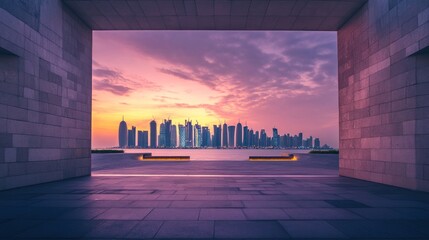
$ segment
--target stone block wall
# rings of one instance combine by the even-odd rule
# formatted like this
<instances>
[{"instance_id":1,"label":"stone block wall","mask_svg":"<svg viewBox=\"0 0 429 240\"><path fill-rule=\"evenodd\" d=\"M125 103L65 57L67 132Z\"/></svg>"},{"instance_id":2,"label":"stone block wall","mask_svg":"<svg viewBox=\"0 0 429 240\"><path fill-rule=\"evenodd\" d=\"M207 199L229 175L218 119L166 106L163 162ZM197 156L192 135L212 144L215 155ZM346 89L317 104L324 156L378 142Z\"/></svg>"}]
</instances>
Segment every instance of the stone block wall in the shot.
<instances>
[{"instance_id":1,"label":"stone block wall","mask_svg":"<svg viewBox=\"0 0 429 240\"><path fill-rule=\"evenodd\" d=\"M403 0L369 0L338 32L339 76L340 146L340 175L413 189L429 191L429 55L427 49L429 45L429 1Z\"/></svg>"},{"instance_id":2,"label":"stone block wall","mask_svg":"<svg viewBox=\"0 0 429 240\"><path fill-rule=\"evenodd\" d=\"M92 31L59 0L44 0L18 1L6 0L0 2L0 190L79 176L90 175L91 160L90 156L91 136L91 101Z\"/></svg>"}]
</instances>

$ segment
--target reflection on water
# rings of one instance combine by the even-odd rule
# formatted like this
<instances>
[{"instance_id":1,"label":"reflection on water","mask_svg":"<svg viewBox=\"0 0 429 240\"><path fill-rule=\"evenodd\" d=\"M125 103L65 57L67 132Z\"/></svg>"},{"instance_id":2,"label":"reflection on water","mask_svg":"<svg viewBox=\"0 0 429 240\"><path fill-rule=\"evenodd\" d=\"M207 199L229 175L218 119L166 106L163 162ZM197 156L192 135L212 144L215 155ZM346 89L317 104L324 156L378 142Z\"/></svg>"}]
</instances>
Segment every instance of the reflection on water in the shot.
<instances>
[{"instance_id":1,"label":"reflection on water","mask_svg":"<svg viewBox=\"0 0 429 240\"><path fill-rule=\"evenodd\" d=\"M153 156L190 156L191 160L196 161L211 161L216 160L223 161L228 160L233 161L237 161L248 160L249 156L285 156L286 154L297 153L307 153L310 151L308 150L282 149L125 149L125 153L145 153L147 152L152 153Z\"/></svg>"}]
</instances>

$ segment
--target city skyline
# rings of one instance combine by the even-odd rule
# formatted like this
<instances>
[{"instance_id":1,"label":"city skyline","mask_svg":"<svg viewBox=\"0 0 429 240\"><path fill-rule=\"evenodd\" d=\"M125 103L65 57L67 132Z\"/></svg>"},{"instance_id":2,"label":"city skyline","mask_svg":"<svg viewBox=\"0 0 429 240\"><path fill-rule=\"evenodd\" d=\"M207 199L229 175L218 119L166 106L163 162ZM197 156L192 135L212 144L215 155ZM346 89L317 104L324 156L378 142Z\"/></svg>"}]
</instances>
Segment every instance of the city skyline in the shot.
<instances>
[{"instance_id":1,"label":"city skyline","mask_svg":"<svg viewBox=\"0 0 429 240\"><path fill-rule=\"evenodd\" d=\"M117 145L117 122L125 114L127 120L137 126L147 126L153 117L170 116L176 119L196 119L211 127L220 121L235 122L240 120L257 129L275 125L279 132L309 132L320 137L331 146L338 147L339 136L338 117L337 64L336 36L335 32L318 32L238 31L146 31L142 32L126 31L94 31L93 36L94 45L93 52L92 148L111 146Z\"/></svg>"},{"instance_id":2,"label":"city skyline","mask_svg":"<svg viewBox=\"0 0 429 240\"><path fill-rule=\"evenodd\" d=\"M318 148L330 148L328 144L321 145L320 139L311 135L305 139L302 132L294 135L289 133L279 134L278 129L273 126L271 136L267 133L265 129L254 130L245 124L243 125L240 121L235 125L228 125L225 121L223 124L213 125L212 133L209 126L200 124L196 120L194 125L190 119L184 120L184 125L178 122L175 125L172 119L165 119L159 123L159 135L156 134L158 130L156 119L152 119L147 129L139 130L136 137L136 131L137 127L132 125L131 129L125 130L123 126L128 127L126 122L123 117L119 124L118 139L119 144L112 147L127 148L219 148L300 148L305 149ZM124 139L128 142L124 144ZM149 131L151 136L149 139Z\"/></svg>"}]
</instances>

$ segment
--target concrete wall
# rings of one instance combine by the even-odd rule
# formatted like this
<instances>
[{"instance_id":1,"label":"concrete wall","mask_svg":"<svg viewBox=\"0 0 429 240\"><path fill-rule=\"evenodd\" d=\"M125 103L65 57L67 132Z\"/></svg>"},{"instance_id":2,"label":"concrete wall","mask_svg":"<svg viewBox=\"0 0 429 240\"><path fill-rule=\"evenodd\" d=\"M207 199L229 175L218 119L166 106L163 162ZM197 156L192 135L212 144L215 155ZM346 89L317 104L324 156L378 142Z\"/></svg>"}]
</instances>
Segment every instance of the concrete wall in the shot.
<instances>
[{"instance_id":1,"label":"concrete wall","mask_svg":"<svg viewBox=\"0 0 429 240\"><path fill-rule=\"evenodd\" d=\"M25 1L5 0L0 2L0 190L90 174L91 100L91 87L92 31L65 7L60 0L39 0Z\"/></svg>"},{"instance_id":2,"label":"concrete wall","mask_svg":"<svg viewBox=\"0 0 429 240\"><path fill-rule=\"evenodd\" d=\"M429 191L429 56L426 49L429 45L429 1L401 0L371 0L338 31L339 77L340 131L340 175L408 188Z\"/></svg>"}]
</instances>

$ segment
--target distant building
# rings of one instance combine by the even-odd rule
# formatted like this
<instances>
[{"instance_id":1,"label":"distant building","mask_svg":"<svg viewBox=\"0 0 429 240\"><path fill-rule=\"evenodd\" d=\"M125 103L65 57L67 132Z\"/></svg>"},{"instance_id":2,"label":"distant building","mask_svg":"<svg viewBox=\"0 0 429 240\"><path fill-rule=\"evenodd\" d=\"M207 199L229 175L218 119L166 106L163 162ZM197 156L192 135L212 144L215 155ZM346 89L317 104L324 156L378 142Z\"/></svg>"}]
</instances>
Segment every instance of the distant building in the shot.
<instances>
[{"instance_id":1,"label":"distant building","mask_svg":"<svg viewBox=\"0 0 429 240\"><path fill-rule=\"evenodd\" d=\"M248 126L244 126L243 129L243 146L245 147L249 147L249 133Z\"/></svg>"},{"instance_id":2,"label":"distant building","mask_svg":"<svg viewBox=\"0 0 429 240\"><path fill-rule=\"evenodd\" d=\"M136 127L134 126L132 126L132 129L128 130L128 147L132 148L136 146Z\"/></svg>"},{"instance_id":3,"label":"distant building","mask_svg":"<svg viewBox=\"0 0 429 240\"><path fill-rule=\"evenodd\" d=\"M234 148L235 145L234 144L235 128L235 126L228 126L228 137L229 135L228 145L230 148Z\"/></svg>"},{"instance_id":4,"label":"distant building","mask_svg":"<svg viewBox=\"0 0 429 240\"><path fill-rule=\"evenodd\" d=\"M149 142L148 140L149 136L149 132L147 131L143 131L142 136L143 134L142 139L142 147L144 148L148 148L149 146Z\"/></svg>"},{"instance_id":5,"label":"distant building","mask_svg":"<svg viewBox=\"0 0 429 240\"><path fill-rule=\"evenodd\" d=\"M254 135L253 134L253 130L251 130L253 136L252 140L253 138L253 144L252 146L256 147L260 147L260 135L259 131L256 131Z\"/></svg>"},{"instance_id":6,"label":"distant building","mask_svg":"<svg viewBox=\"0 0 429 240\"><path fill-rule=\"evenodd\" d=\"M240 122L237 124L236 133L236 144L237 148L239 148L243 146L243 142L242 129L242 124Z\"/></svg>"},{"instance_id":7,"label":"distant building","mask_svg":"<svg viewBox=\"0 0 429 240\"><path fill-rule=\"evenodd\" d=\"M275 148L278 148L279 146L279 139L278 130L277 128L273 128L272 146Z\"/></svg>"},{"instance_id":8,"label":"distant building","mask_svg":"<svg viewBox=\"0 0 429 240\"><path fill-rule=\"evenodd\" d=\"M315 138L314 141L314 148L319 149L321 147L320 144L320 139L319 138Z\"/></svg>"},{"instance_id":9,"label":"distant building","mask_svg":"<svg viewBox=\"0 0 429 240\"><path fill-rule=\"evenodd\" d=\"M221 146L221 125L218 126L214 125L213 124L214 132L212 142L213 147L216 148L220 148Z\"/></svg>"},{"instance_id":10,"label":"distant building","mask_svg":"<svg viewBox=\"0 0 429 240\"><path fill-rule=\"evenodd\" d=\"M164 119L164 147L169 148L171 148L171 128L172 120L168 120Z\"/></svg>"},{"instance_id":11,"label":"distant building","mask_svg":"<svg viewBox=\"0 0 429 240\"><path fill-rule=\"evenodd\" d=\"M194 147L201 147L202 138L201 125L199 125L198 123L194 125Z\"/></svg>"},{"instance_id":12,"label":"distant building","mask_svg":"<svg viewBox=\"0 0 429 240\"><path fill-rule=\"evenodd\" d=\"M267 137L266 133L264 129L261 129L260 136L259 146L263 148L266 147L267 147Z\"/></svg>"},{"instance_id":13,"label":"distant building","mask_svg":"<svg viewBox=\"0 0 429 240\"><path fill-rule=\"evenodd\" d=\"M297 145L296 147L300 147L303 146L303 133L300 132L298 135L298 139L296 140L298 140Z\"/></svg>"},{"instance_id":14,"label":"distant building","mask_svg":"<svg viewBox=\"0 0 429 240\"><path fill-rule=\"evenodd\" d=\"M176 148L177 146L177 130L176 125L171 125L170 132L171 139L170 142L170 147L172 148Z\"/></svg>"},{"instance_id":15,"label":"distant building","mask_svg":"<svg viewBox=\"0 0 429 240\"><path fill-rule=\"evenodd\" d=\"M179 129L179 147L181 148L185 148L186 146L186 135L185 126L181 124L178 125Z\"/></svg>"},{"instance_id":16,"label":"distant building","mask_svg":"<svg viewBox=\"0 0 429 240\"><path fill-rule=\"evenodd\" d=\"M143 131L138 131L137 138L137 144L138 142L137 146L141 148L143 148Z\"/></svg>"},{"instance_id":17,"label":"distant building","mask_svg":"<svg viewBox=\"0 0 429 240\"><path fill-rule=\"evenodd\" d=\"M228 127L226 123L223 124L222 139L222 147L228 148L228 132L227 134L228 129L227 129Z\"/></svg>"},{"instance_id":18,"label":"distant building","mask_svg":"<svg viewBox=\"0 0 429 240\"><path fill-rule=\"evenodd\" d=\"M207 127L202 127L202 138L201 147L206 147L210 146L210 129Z\"/></svg>"},{"instance_id":19,"label":"distant building","mask_svg":"<svg viewBox=\"0 0 429 240\"><path fill-rule=\"evenodd\" d=\"M193 146L193 130L192 121L187 120L186 122L185 120L185 134L186 138L185 139L186 143L185 143L187 148L192 148Z\"/></svg>"},{"instance_id":20,"label":"distant building","mask_svg":"<svg viewBox=\"0 0 429 240\"><path fill-rule=\"evenodd\" d=\"M256 134L259 134L257 130L255 134L252 128L251 130L250 128L249 133L249 147L256 147L258 139L257 141L256 138Z\"/></svg>"},{"instance_id":21,"label":"distant building","mask_svg":"<svg viewBox=\"0 0 429 240\"><path fill-rule=\"evenodd\" d=\"M150 147L152 148L156 148L157 146L157 124L155 120L152 120L150 123Z\"/></svg>"},{"instance_id":22,"label":"distant building","mask_svg":"<svg viewBox=\"0 0 429 240\"><path fill-rule=\"evenodd\" d=\"M165 124L163 123L161 123L160 126L160 131L158 143L158 147L163 148L167 147L166 146L166 143L165 138L166 140Z\"/></svg>"},{"instance_id":23,"label":"distant building","mask_svg":"<svg viewBox=\"0 0 429 240\"><path fill-rule=\"evenodd\" d=\"M119 146L121 148L126 148L128 145L128 132L127 125L123 118L119 125L119 130L118 134Z\"/></svg>"}]
</instances>

